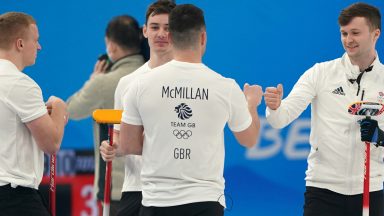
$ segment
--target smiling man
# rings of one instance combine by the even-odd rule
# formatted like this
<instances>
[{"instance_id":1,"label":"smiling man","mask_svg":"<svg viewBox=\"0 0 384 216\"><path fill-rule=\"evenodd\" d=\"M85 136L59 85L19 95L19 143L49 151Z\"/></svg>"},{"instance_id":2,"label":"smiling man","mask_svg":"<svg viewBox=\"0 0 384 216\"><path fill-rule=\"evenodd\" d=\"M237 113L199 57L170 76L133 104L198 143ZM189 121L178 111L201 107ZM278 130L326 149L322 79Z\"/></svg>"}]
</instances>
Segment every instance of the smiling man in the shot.
<instances>
[{"instance_id":1,"label":"smiling man","mask_svg":"<svg viewBox=\"0 0 384 216\"><path fill-rule=\"evenodd\" d=\"M322 215L333 216L360 216L362 211L362 202L365 144L360 140L378 142L371 136L365 137L365 131L375 131L377 127L365 129L367 124L361 124L360 135L358 120L362 118L350 115L347 111L348 105L359 100L383 103L381 95L384 90L384 67L380 62L375 47L381 31L381 17L380 12L376 7L363 3L355 3L341 11L338 19L340 27L341 41L346 52L341 58L317 64L304 73L286 98L282 101L283 91L282 85L267 88L264 96L267 107L266 114L268 122L275 128L280 128L284 127L294 120L311 104L311 128L310 141L311 149L308 159L308 167L306 173L306 186L304 210L304 216L318 216ZM383 159L384 151L382 147L372 147L371 151L370 196L370 215L383 216L383 186L384 166ZM384 124L384 118L377 118L382 127ZM372 120L368 125L377 126L376 120Z\"/></svg>"},{"instance_id":2,"label":"smiling man","mask_svg":"<svg viewBox=\"0 0 384 216\"><path fill-rule=\"evenodd\" d=\"M164 0L153 2L146 11L146 22L143 28L143 34L148 40L148 44L150 48L150 58L147 62L132 73L121 78L116 88L114 100L114 109L123 109L123 100L126 93L130 88L133 81L144 74L150 73L151 70L169 61L173 58L172 47L169 41L168 34L168 21L171 10L175 7L175 2ZM141 156L135 155L129 155L125 157L125 174L122 192L122 197L119 205L118 216L135 216L139 215L141 207L142 196L141 189L142 191L140 174L142 166L142 161ZM120 128L117 124L114 131L114 142L118 144ZM102 142L106 144L107 140Z\"/></svg>"}]
</instances>

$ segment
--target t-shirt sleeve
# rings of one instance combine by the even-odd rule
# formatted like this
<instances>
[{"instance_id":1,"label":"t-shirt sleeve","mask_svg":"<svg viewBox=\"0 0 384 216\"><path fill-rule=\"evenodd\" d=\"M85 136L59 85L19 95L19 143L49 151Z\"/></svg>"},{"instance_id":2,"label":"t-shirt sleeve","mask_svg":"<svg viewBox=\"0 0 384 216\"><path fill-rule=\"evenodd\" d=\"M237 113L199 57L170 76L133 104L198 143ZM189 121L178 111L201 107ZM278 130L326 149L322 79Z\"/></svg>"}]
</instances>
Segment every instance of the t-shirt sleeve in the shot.
<instances>
[{"instance_id":1,"label":"t-shirt sleeve","mask_svg":"<svg viewBox=\"0 0 384 216\"><path fill-rule=\"evenodd\" d=\"M124 79L120 79L116 88L114 96L114 109L118 110L122 110L123 108L123 103L122 105L123 96L122 98L124 87L125 86L123 80ZM120 131L120 124L115 124L114 127L114 129Z\"/></svg>"},{"instance_id":2,"label":"t-shirt sleeve","mask_svg":"<svg viewBox=\"0 0 384 216\"><path fill-rule=\"evenodd\" d=\"M246 129L251 125L252 121L252 117L249 112L248 107L248 105L245 96L242 91L238 84L234 82L233 81L229 99L230 109L230 114L229 118L228 123L229 128L234 132L240 132Z\"/></svg>"},{"instance_id":3,"label":"t-shirt sleeve","mask_svg":"<svg viewBox=\"0 0 384 216\"><path fill-rule=\"evenodd\" d=\"M33 80L28 77L21 77L10 90L7 96L8 105L14 110L20 118L23 123L27 123L40 117L47 113L47 109L43 100L42 92L40 88Z\"/></svg>"},{"instance_id":4,"label":"t-shirt sleeve","mask_svg":"<svg viewBox=\"0 0 384 216\"><path fill-rule=\"evenodd\" d=\"M139 92L139 80L135 80L132 84L128 91L124 94L123 99L123 109L122 122L129 124L136 125L142 125L142 122L141 117L139 111L139 101L140 97Z\"/></svg>"}]
</instances>

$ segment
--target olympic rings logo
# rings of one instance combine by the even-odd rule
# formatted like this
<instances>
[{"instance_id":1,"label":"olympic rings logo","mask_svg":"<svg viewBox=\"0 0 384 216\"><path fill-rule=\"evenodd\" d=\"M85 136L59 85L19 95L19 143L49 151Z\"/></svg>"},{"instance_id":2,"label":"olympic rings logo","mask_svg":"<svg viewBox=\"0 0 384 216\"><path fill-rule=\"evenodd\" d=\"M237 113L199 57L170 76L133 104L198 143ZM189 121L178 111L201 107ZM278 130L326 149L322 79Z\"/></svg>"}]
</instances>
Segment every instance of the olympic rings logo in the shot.
<instances>
[{"instance_id":1,"label":"olympic rings logo","mask_svg":"<svg viewBox=\"0 0 384 216\"><path fill-rule=\"evenodd\" d=\"M178 139L187 139L192 136L192 131L190 130L180 130L180 131L176 129L174 130L173 131L173 135Z\"/></svg>"}]
</instances>

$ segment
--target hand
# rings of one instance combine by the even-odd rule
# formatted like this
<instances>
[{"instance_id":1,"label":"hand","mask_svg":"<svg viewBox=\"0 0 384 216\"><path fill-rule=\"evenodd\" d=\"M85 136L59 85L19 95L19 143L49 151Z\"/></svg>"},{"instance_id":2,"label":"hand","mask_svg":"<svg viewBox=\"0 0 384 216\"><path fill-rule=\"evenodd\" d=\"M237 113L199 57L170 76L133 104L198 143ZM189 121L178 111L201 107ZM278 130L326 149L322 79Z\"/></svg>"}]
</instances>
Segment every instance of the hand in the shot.
<instances>
[{"instance_id":1,"label":"hand","mask_svg":"<svg viewBox=\"0 0 384 216\"><path fill-rule=\"evenodd\" d=\"M247 83L246 83L243 88L244 88L244 94L247 100L249 106L257 108L256 107L259 105L260 105L263 93L262 91L262 87L258 85L250 85Z\"/></svg>"},{"instance_id":2,"label":"hand","mask_svg":"<svg viewBox=\"0 0 384 216\"><path fill-rule=\"evenodd\" d=\"M51 116L53 110L56 110L56 112L62 112L64 120L66 125L69 119L69 114L67 110L67 106L65 102L61 99L55 96L50 96L48 100L45 104L48 111L48 114Z\"/></svg>"},{"instance_id":3,"label":"hand","mask_svg":"<svg viewBox=\"0 0 384 216\"><path fill-rule=\"evenodd\" d=\"M98 75L103 74L105 73L108 66L107 61L105 60L98 60L95 65L94 68L94 70L90 77L91 79Z\"/></svg>"},{"instance_id":4,"label":"hand","mask_svg":"<svg viewBox=\"0 0 384 216\"><path fill-rule=\"evenodd\" d=\"M368 142L372 142L377 143L378 139L379 130L377 121L373 119L369 119L366 118L362 120L361 119L360 123L361 141Z\"/></svg>"},{"instance_id":5,"label":"hand","mask_svg":"<svg viewBox=\"0 0 384 216\"><path fill-rule=\"evenodd\" d=\"M283 95L283 88L282 84L278 84L278 86L276 87L267 87L265 92L264 95L264 99L267 107L268 107L273 110L274 110L278 109L281 104L281 102Z\"/></svg>"},{"instance_id":6,"label":"hand","mask_svg":"<svg viewBox=\"0 0 384 216\"><path fill-rule=\"evenodd\" d=\"M101 142L100 149L100 153L105 162L111 161L115 158L118 145L114 142L112 146L109 145L109 141L105 140Z\"/></svg>"}]
</instances>

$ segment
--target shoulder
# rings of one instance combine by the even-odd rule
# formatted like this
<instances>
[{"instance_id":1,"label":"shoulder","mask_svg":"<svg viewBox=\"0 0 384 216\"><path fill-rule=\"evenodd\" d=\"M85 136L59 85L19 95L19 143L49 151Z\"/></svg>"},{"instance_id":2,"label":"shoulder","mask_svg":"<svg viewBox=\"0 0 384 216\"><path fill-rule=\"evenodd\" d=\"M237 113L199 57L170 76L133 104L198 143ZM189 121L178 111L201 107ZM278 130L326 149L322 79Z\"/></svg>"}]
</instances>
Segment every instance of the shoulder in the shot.
<instances>
[{"instance_id":1,"label":"shoulder","mask_svg":"<svg viewBox=\"0 0 384 216\"><path fill-rule=\"evenodd\" d=\"M30 88L32 87L40 89L40 87L32 78L25 74L21 72L16 75L14 81L16 82L17 86L21 87Z\"/></svg>"},{"instance_id":2,"label":"shoulder","mask_svg":"<svg viewBox=\"0 0 384 216\"><path fill-rule=\"evenodd\" d=\"M334 74L334 71L345 71L346 66L345 65L343 62L342 58L338 58L336 59L330 60L322 62L316 63L305 72L305 74L310 75L312 74L317 75L321 75Z\"/></svg>"},{"instance_id":3,"label":"shoulder","mask_svg":"<svg viewBox=\"0 0 384 216\"><path fill-rule=\"evenodd\" d=\"M148 64L146 63L140 67L133 72L129 74L122 77L119 82L119 85L127 85L139 77L145 74L151 70L148 66Z\"/></svg>"},{"instance_id":4,"label":"shoulder","mask_svg":"<svg viewBox=\"0 0 384 216\"><path fill-rule=\"evenodd\" d=\"M117 70L123 70L121 69L128 70L126 69L133 71L140 67L141 66L145 63L143 57L140 55L135 55L131 56L128 56L115 62L113 66L112 65L112 70L116 71Z\"/></svg>"}]
</instances>

